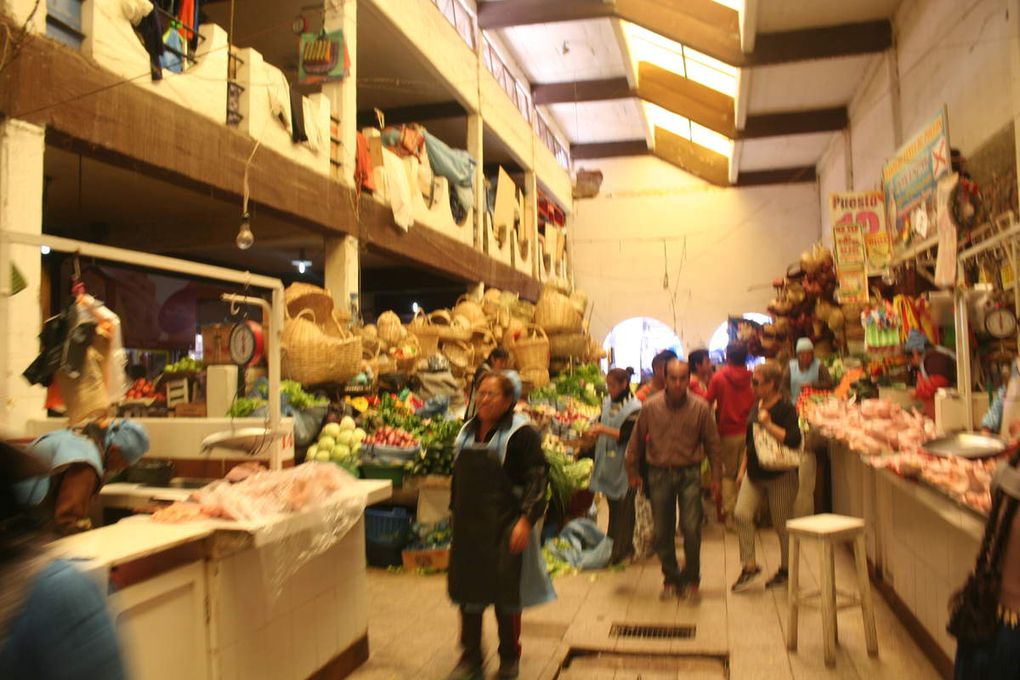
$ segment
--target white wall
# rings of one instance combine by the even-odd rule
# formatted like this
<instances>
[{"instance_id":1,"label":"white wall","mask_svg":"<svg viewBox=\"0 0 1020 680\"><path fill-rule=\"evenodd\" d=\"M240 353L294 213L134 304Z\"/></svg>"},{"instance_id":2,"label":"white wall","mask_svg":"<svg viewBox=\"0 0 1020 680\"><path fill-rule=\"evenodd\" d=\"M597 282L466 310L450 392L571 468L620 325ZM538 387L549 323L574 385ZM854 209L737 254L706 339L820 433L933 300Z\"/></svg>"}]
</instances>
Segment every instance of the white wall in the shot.
<instances>
[{"instance_id":1,"label":"white wall","mask_svg":"<svg viewBox=\"0 0 1020 680\"><path fill-rule=\"evenodd\" d=\"M1020 65L1017 58L1017 0L904 0L894 18L895 50L890 54L875 57L865 80L849 105L849 160L846 142L835 141L818 164L819 197L826 242L831 240L830 220L826 208L829 192L879 188L883 163L905 140L910 138L937 113L944 103L948 108L950 144L968 155L1020 114Z\"/></svg>"},{"instance_id":2,"label":"white wall","mask_svg":"<svg viewBox=\"0 0 1020 680\"><path fill-rule=\"evenodd\" d=\"M595 305L590 330L600 343L616 324L633 316L650 316L674 327L671 293L676 286L676 331L687 350L706 346L712 333L729 315L764 310L774 293L769 283L820 237L818 187L812 183L721 190L656 158L649 156L584 162L585 167L602 169L604 180L599 198L577 201L572 236L576 285L588 292ZM670 292L663 291L665 242Z\"/></svg>"}]
</instances>

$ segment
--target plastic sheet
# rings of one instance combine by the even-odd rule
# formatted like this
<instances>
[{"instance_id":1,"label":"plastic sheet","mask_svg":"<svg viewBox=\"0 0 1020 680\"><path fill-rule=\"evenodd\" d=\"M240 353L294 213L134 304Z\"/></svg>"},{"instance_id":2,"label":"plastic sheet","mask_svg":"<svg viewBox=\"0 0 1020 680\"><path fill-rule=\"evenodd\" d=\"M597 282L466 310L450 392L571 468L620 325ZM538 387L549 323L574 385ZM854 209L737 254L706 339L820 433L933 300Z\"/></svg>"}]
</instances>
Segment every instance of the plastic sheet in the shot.
<instances>
[{"instance_id":1,"label":"plastic sheet","mask_svg":"<svg viewBox=\"0 0 1020 680\"><path fill-rule=\"evenodd\" d=\"M259 472L236 484L221 479L195 492L190 504L177 504L155 514L153 520L168 522L207 518L220 518L240 521L253 535L259 551L264 580L272 602L282 593L286 581L310 560L323 553L339 542L362 517L366 504L366 494L357 491L355 478L339 467L330 463L306 463L297 467L276 471ZM183 507L197 505L201 508L200 514L185 512Z\"/></svg>"}]
</instances>

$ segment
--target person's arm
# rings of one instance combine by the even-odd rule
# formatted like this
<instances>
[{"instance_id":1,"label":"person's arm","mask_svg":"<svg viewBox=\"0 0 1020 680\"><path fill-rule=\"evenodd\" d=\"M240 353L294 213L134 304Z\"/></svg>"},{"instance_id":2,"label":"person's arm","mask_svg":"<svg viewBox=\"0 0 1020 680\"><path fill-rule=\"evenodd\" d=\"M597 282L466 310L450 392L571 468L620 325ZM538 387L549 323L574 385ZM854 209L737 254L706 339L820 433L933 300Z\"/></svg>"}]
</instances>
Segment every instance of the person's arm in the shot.
<instances>
[{"instance_id":1,"label":"person's arm","mask_svg":"<svg viewBox=\"0 0 1020 680\"><path fill-rule=\"evenodd\" d=\"M507 454L508 459L513 455L514 474L510 478L523 482L523 492L521 500L521 515L512 529L510 539L510 549L513 554L520 554L526 548L533 528L545 514L546 508L545 494L548 481L548 465L541 447L541 435L532 427L528 426L518 430L509 440Z\"/></svg>"},{"instance_id":2,"label":"person's arm","mask_svg":"<svg viewBox=\"0 0 1020 680\"><path fill-rule=\"evenodd\" d=\"M720 389L720 381L723 379L720 373L716 372L709 381L705 398L709 405L714 408L719 397Z\"/></svg>"},{"instance_id":3,"label":"person's arm","mask_svg":"<svg viewBox=\"0 0 1020 680\"><path fill-rule=\"evenodd\" d=\"M629 416L620 427L616 436L617 442L620 445L626 446L628 444L636 423L639 411L637 411Z\"/></svg>"},{"instance_id":4,"label":"person's arm","mask_svg":"<svg viewBox=\"0 0 1020 680\"><path fill-rule=\"evenodd\" d=\"M1001 430L1003 413L1005 386L1001 386L996 392L992 402L981 423L981 429L997 434Z\"/></svg>"},{"instance_id":5,"label":"person's arm","mask_svg":"<svg viewBox=\"0 0 1020 680\"><path fill-rule=\"evenodd\" d=\"M648 432L647 412L642 410L639 414L628 444L625 463L631 487L638 487L642 486L641 463L646 457L646 440Z\"/></svg>"},{"instance_id":6,"label":"person's arm","mask_svg":"<svg viewBox=\"0 0 1020 680\"><path fill-rule=\"evenodd\" d=\"M948 387L952 384L944 375L932 374L926 379L919 373L917 379L915 390L915 398L922 400L926 400L933 399L938 389Z\"/></svg>"},{"instance_id":7,"label":"person's arm","mask_svg":"<svg viewBox=\"0 0 1020 680\"><path fill-rule=\"evenodd\" d=\"M706 409L702 415L701 438L701 443L711 466L713 488L720 483L722 476L722 465L721 444L715 419L710 409Z\"/></svg>"},{"instance_id":8,"label":"person's arm","mask_svg":"<svg viewBox=\"0 0 1020 680\"><path fill-rule=\"evenodd\" d=\"M796 449L801 445L801 433L799 427L799 423L795 408L785 401L778 410L774 406L772 410L764 409L759 409L759 424L776 440L782 442L784 446ZM776 411L775 415L770 411Z\"/></svg>"}]
</instances>

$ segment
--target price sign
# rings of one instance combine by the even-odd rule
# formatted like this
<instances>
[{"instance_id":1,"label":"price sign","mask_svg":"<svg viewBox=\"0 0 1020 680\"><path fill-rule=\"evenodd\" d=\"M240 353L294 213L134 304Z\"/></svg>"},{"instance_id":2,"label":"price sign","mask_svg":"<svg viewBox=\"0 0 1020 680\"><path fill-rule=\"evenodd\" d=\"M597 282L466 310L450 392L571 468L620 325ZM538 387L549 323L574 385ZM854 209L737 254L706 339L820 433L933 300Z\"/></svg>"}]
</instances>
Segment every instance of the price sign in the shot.
<instances>
[{"instance_id":1,"label":"price sign","mask_svg":"<svg viewBox=\"0 0 1020 680\"><path fill-rule=\"evenodd\" d=\"M891 240L886 223L886 207L883 191L868 191L866 192L843 192L830 194L829 201L831 221L835 240L837 227L851 225L860 225L863 234L867 265L870 272L876 273L887 268L891 260Z\"/></svg>"},{"instance_id":2,"label":"price sign","mask_svg":"<svg viewBox=\"0 0 1020 680\"><path fill-rule=\"evenodd\" d=\"M839 270L861 268L866 264L866 251L862 225L857 224L842 224L833 226L834 247L837 266Z\"/></svg>"},{"instance_id":3,"label":"price sign","mask_svg":"<svg viewBox=\"0 0 1020 680\"><path fill-rule=\"evenodd\" d=\"M868 298L868 283L867 274L864 267L852 269L842 269L838 272L839 300L840 304L862 304L867 302Z\"/></svg>"}]
</instances>

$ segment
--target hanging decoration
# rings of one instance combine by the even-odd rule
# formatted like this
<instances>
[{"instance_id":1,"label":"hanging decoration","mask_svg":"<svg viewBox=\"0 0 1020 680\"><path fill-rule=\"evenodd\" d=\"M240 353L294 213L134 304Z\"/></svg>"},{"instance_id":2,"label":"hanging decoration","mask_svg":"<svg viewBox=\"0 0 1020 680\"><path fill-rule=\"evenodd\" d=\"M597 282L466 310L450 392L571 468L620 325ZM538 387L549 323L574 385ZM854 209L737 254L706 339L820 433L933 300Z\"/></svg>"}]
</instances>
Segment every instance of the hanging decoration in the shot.
<instances>
[{"instance_id":1,"label":"hanging decoration","mask_svg":"<svg viewBox=\"0 0 1020 680\"><path fill-rule=\"evenodd\" d=\"M316 84L343 80L349 71L350 61L342 30L328 31L324 29L318 33L301 33L299 49L299 82L303 84Z\"/></svg>"}]
</instances>

